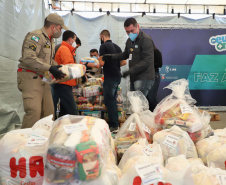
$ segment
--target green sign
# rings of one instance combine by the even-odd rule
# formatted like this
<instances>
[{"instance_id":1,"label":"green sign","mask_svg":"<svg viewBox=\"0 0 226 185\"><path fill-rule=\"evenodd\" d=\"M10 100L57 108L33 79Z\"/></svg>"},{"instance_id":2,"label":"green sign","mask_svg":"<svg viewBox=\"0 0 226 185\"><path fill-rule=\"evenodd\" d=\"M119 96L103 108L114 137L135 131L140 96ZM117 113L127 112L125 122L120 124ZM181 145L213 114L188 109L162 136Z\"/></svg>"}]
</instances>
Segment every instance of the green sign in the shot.
<instances>
[{"instance_id":1,"label":"green sign","mask_svg":"<svg viewBox=\"0 0 226 185\"><path fill-rule=\"evenodd\" d=\"M196 55L194 62L191 69L188 77L189 83L189 89L194 90L219 90L226 89L226 55Z\"/></svg>"}]
</instances>

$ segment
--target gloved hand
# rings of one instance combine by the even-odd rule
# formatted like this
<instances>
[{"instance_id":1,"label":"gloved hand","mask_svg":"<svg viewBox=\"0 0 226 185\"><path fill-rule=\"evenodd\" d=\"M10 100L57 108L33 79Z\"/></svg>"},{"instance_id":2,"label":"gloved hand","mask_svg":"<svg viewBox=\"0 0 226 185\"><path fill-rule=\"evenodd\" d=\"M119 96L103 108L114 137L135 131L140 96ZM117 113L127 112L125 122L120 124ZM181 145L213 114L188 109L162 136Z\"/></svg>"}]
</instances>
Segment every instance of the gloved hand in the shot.
<instances>
[{"instance_id":1,"label":"gloved hand","mask_svg":"<svg viewBox=\"0 0 226 185\"><path fill-rule=\"evenodd\" d=\"M130 72L128 71L126 71L122 73L122 77L125 78L129 75L130 75Z\"/></svg>"},{"instance_id":2,"label":"gloved hand","mask_svg":"<svg viewBox=\"0 0 226 185\"><path fill-rule=\"evenodd\" d=\"M82 64L85 65L87 68L88 62Z\"/></svg>"},{"instance_id":3,"label":"gloved hand","mask_svg":"<svg viewBox=\"0 0 226 185\"><path fill-rule=\"evenodd\" d=\"M86 83L87 81L87 79L85 75L81 77L82 79L82 84Z\"/></svg>"},{"instance_id":4,"label":"gloved hand","mask_svg":"<svg viewBox=\"0 0 226 185\"><path fill-rule=\"evenodd\" d=\"M58 79L62 79L65 75L63 72L58 69L59 68L63 66L59 65L56 65L58 66L51 66L49 69L49 70L52 74L54 77L54 78Z\"/></svg>"},{"instance_id":5,"label":"gloved hand","mask_svg":"<svg viewBox=\"0 0 226 185\"><path fill-rule=\"evenodd\" d=\"M102 60L106 62L107 61L111 61L112 59L112 54L104 54L102 58Z\"/></svg>"}]
</instances>

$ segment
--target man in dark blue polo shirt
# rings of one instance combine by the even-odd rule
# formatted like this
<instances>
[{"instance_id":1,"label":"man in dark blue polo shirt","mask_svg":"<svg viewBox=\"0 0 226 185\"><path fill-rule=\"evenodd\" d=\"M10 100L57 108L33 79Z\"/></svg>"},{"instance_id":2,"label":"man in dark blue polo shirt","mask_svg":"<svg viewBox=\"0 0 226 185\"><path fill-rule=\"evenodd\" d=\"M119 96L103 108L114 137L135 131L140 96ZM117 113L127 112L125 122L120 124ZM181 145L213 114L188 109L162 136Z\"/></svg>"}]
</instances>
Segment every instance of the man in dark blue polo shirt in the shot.
<instances>
[{"instance_id":1,"label":"man in dark blue polo shirt","mask_svg":"<svg viewBox=\"0 0 226 185\"><path fill-rule=\"evenodd\" d=\"M100 63L101 66L103 66L104 76L104 82L103 86L104 94L104 102L107 108L108 112L109 123L110 131L114 131L114 130L118 129L119 124L118 119L117 103L116 98L118 85L120 84L121 80L121 75L120 66L126 65L126 61L121 61L117 59L113 62L104 61L106 62L104 63ZM110 32L107 30L103 30L100 34L101 45L99 51L100 56L102 56L106 54L114 54L121 53L122 51L120 47L112 42L110 39Z\"/></svg>"}]
</instances>

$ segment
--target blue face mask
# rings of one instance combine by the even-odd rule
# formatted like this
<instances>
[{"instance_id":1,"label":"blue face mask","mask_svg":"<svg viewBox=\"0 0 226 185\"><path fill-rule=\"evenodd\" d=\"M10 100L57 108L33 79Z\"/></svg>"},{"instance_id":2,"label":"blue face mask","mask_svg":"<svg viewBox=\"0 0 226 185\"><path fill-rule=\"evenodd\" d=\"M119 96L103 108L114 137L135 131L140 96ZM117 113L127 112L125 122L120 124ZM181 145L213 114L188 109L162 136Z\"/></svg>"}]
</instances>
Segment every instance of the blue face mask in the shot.
<instances>
[{"instance_id":1,"label":"blue face mask","mask_svg":"<svg viewBox=\"0 0 226 185\"><path fill-rule=\"evenodd\" d=\"M90 57L92 58L99 59L95 56Z\"/></svg>"},{"instance_id":2,"label":"blue face mask","mask_svg":"<svg viewBox=\"0 0 226 185\"><path fill-rule=\"evenodd\" d=\"M136 38L138 34L136 33L131 33L128 35L131 40L134 41Z\"/></svg>"}]
</instances>

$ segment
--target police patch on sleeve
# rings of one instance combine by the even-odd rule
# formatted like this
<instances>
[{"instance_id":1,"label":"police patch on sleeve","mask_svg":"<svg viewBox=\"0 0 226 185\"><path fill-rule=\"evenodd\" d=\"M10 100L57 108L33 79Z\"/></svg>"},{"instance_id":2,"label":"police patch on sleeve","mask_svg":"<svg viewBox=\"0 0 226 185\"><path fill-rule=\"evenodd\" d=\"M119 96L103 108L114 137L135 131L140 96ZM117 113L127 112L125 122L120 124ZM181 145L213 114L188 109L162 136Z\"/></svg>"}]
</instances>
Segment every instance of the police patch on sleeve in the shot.
<instances>
[{"instance_id":1,"label":"police patch on sleeve","mask_svg":"<svg viewBox=\"0 0 226 185\"><path fill-rule=\"evenodd\" d=\"M35 44L31 44L30 46L29 44L29 48L33 50L34 51L36 51L37 46Z\"/></svg>"},{"instance_id":2,"label":"police patch on sleeve","mask_svg":"<svg viewBox=\"0 0 226 185\"><path fill-rule=\"evenodd\" d=\"M31 39L32 40L36 41L34 42L39 42L40 38L36 36L32 36Z\"/></svg>"}]
</instances>

